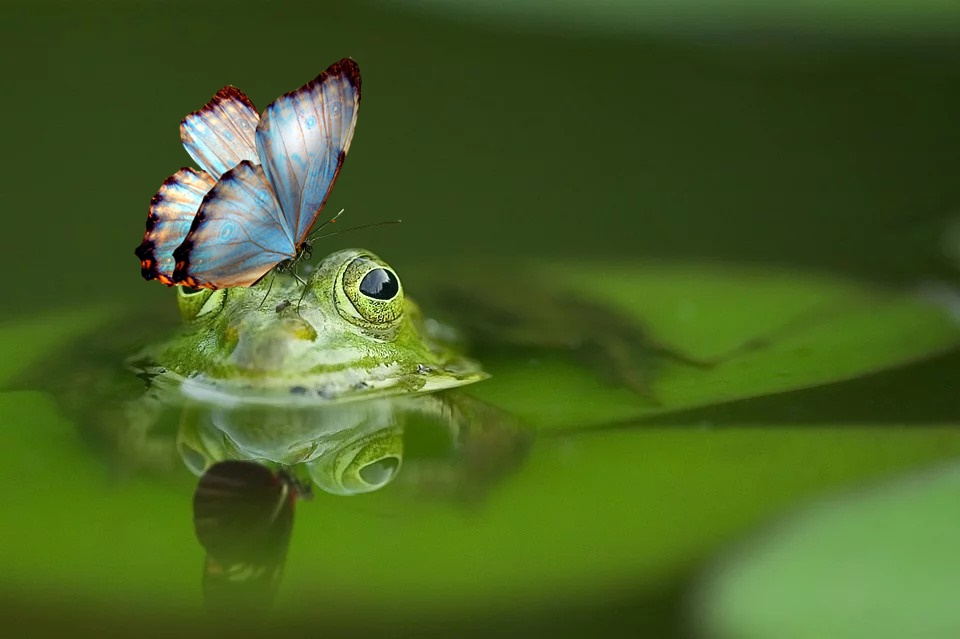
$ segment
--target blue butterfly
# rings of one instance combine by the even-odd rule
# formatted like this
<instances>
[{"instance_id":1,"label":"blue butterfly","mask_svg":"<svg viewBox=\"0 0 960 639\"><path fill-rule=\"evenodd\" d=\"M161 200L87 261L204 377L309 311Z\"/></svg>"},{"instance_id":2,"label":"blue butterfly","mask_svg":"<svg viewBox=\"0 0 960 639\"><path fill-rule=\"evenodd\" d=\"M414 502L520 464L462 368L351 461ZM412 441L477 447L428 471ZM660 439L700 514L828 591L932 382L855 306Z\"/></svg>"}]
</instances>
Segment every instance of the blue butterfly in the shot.
<instances>
[{"instance_id":1,"label":"blue butterfly","mask_svg":"<svg viewBox=\"0 0 960 639\"><path fill-rule=\"evenodd\" d=\"M184 168L166 180L152 200L142 244L136 249L144 279L157 279L165 284L213 289L254 285L278 264L298 258L305 248L306 238L328 197L348 152L356 124L361 92L360 70L354 60L344 59L332 65L311 82L271 103L260 117L251 100L232 85L221 89L205 107L187 116L180 125L181 139L188 153L204 170Z\"/></svg>"}]
</instances>

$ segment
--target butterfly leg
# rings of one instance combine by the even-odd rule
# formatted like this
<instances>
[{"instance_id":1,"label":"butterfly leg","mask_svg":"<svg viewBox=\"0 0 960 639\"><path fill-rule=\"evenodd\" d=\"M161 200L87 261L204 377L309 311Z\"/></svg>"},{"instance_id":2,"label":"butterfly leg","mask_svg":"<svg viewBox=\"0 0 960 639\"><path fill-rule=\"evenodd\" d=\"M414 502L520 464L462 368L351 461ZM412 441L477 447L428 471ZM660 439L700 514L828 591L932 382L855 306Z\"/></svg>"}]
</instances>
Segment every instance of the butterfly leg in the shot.
<instances>
[{"instance_id":1,"label":"butterfly leg","mask_svg":"<svg viewBox=\"0 0 960 639\"><path fill-rule=\"evenodd\" d=\"M299 315L300 311L300 307L303 300L308 289L306 281L298 274L295 268L292 273L297 282L302 285L303 289L297 303L297 314Z\"/></svg>"},{"instance_id":2,"label":"butterfly leg","mask_svg":"<svg viewBox=\"0 0 960 639\"><path fill-rule=\"evenodd\" d=\"M271 276L270 282L267 290L259 305L258 306L258 310L263 307L263 305L268 297L272 289L276 276L276 271Z\"/></svg>"}]
</instances>

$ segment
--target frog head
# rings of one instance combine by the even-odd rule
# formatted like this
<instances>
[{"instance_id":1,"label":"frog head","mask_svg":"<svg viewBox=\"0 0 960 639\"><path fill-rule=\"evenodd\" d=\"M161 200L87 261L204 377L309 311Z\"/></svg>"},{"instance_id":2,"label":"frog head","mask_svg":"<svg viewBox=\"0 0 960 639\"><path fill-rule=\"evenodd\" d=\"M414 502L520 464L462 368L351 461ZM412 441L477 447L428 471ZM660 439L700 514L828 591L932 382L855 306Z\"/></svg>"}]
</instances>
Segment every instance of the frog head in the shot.
<instances>
[{"instance_id":1,"label":"frog head","mask_svg":"<svg viewBox=\"0 0 960 639\"><path fill-rule=\"evenodd\" d=\"M181 389L187 397L230 404L243 403L269 404L326 403L438 390L479 381L487 376L477 364L465 358L441 338L444 330L424 321L416 304L406 296L399 278L390 266L368 251L353 249L330 254L303 280L287 275L269 275L254 287L194 291L178 288L179 305L186 327L179 336L148 353L156 369L182 377Z\"/></svg>"}]
</instances>

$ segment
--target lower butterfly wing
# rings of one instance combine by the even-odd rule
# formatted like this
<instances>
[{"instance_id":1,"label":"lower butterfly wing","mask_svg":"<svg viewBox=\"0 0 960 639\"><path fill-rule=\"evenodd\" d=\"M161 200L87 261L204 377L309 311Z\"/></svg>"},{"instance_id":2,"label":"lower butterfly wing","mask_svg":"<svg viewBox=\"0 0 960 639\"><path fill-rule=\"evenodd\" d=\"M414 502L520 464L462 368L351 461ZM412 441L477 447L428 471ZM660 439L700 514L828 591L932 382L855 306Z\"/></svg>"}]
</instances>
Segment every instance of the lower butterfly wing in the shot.
<instances>
[{"instance_id":1,"label":"lower butterfly wing","mask_svg":"<svg viewBox=\"0 0 960 639\"><path fill-rule=\"evenodd\" d=\"M209 174L189 168L183 168L164 182L152 198L143 241L135 252L141 262L141 273L146 280L157 279L168 286L173 284L172 276L175 266L173 252L185 239L205 195L212 189L216 181Z\"/></svg>"},{"instance_id":2,"label":"lower butterfly wing","mask_svg":"<svg viewBox=\"0 0 960 639\"><path fill-rule=\"evenodd\" d=\"M228 460L215 463L204 472L194 492L194 523L196 537L207 552L222 561L230 563L255 562L259 553L272 555L283 548L292 528L293 505L297 495L294 485L270 469L256 462L237 460Z\"/></svg>"},{"instance_id":3,"label":"lower butterfly wing","mask_svg":"<svg viewBox=\"0 0 960 639\"><path fill-rule=\"evenodd\" d=\"M344 59L332 65L312 81L295 91L282 96L267 107L258 127L256 141L258 154L268 180L276 193L297 244L302 242L316 218L331 189L351 143L356 123L361 93L361 83L358 65L353 60Z\"/></svg>"},{"instance_id":4,"label":"lower butterfly wing","mask_svg":"<svg viewBox=\"0 0 960 639\"><path fill-rule=\"evenodd\" d=\"M181 140L189 155L204 169L218 179L225 173L245 160L258 163L255 142L255 134L259 121L259 114L253 104L243 92L231 85L222 89L202 108L192 113L182 120L180 127Z\"/></svg>"},{"instance_id":5,"label":"lower butterfly wing","mask_svg":"<svg viewBox=\"0 0 960 639\"><path fill-rule=\"evenodd\" d=\"M225 173L205 197L184 241L173 253L176 264L172 278L174 282L195 288L217 289L238 286L252 286L279 262L297 256L293 238L286 232L278 202L265 177L262 168L244 160L240 165Z\"/></svg>"},{"instance_id":6,"label":"lower butterfly wing","mask_svg":"<svg viewBox=\"0 0 960 639\"><path fill-rule=\"evenodd\" d=\"M297 493L295 486L283 473L277 474L256 462L229 460L213 464L201 477L194 494L194 522L196 537L206 552L203 580L204 603L210 612L225 614L234 620L238 615L262 613L269 609L277 592L285 563L294 520L294 510Z\"/></svg>"}]
</instances>

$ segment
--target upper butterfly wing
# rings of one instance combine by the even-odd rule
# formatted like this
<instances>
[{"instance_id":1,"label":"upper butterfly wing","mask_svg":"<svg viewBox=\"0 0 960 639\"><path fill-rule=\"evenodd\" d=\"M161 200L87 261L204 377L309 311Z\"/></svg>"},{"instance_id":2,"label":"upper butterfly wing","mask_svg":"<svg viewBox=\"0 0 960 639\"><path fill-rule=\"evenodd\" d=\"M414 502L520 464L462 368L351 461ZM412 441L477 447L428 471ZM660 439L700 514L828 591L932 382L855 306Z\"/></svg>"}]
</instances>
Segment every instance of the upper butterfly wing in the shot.
<instances>
[{"instance_id":1,"label":"upper butterfly wing","mask_svg":"<svg viewBox=\"0 0 960 639\"><path fill-rule=\"evenodd\" d=\"M181 140L189 155L204 169L218 179L225 173L245 160L258 164L255 136L260 117L253 104L243 92L231 85L222 89L202 108L192 113L182 120L180 127Z\"/></svg>"},{"instance_id":2,"label":"upper butterfly wing","mask_svg":"<svg viewBox=\"0 0 960 639\"><path fill-rule=\"evenodd\" d=\"M207 173L189 168L183 168L164 182L152 198L143 241L134 253L141 259L142 275L147 280L158 279L165 284L171 285L175 263L173 252L185 239L204 197L215 184L215 180Z\"/></svg>"},{"instance_id":3,"label":"upper butterfly wing","mask_svg":"<svg viewBox=\"0 0 960 639\"><path fill-rule=\"evenodd\" d=\"M312 81L297 90L282 96L267 107L258 127L256 136L257 152L268 180L276 193L297 245L303 241L327 198L350 146L356 123L361 92L360 69L353 60L344 59L332 65Z\"/></svg>"},{"instance_id":4,"label":"upper butterfly wing","mask_svg":"<svg viewBox=\"0 0 960 639\"><path fill-rule=\"evenodd\" d=\"M252 286L280 261L295 257L296 249L293 239L286 231L279 206L261 167L245 160L238 166L225 173L203 200L187 236L173 254L176 264L172 279L176 283L196 288L216 289L237 286Z\"/></svg>"}]
</instances>

